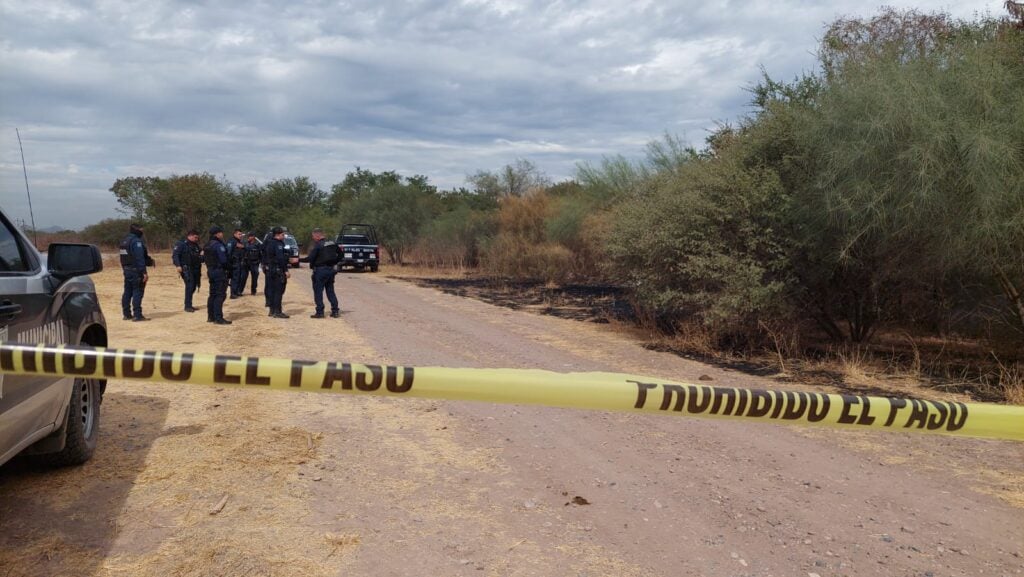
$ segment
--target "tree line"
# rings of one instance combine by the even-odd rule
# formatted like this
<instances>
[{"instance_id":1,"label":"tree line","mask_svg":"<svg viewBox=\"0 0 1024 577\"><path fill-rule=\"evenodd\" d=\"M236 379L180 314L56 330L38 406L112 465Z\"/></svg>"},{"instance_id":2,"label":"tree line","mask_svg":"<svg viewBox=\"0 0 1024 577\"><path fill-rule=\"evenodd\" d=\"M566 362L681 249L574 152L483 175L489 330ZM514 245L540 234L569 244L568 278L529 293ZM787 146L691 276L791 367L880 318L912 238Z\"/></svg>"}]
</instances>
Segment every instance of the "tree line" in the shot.
<instances>
[{"instance_id":1,"label":"tree line","mask_svg":"<svg viewBox=\"0 0 1024 577\"><path fill-rule=\"evenodd\" d=\"M778 327L803 327L833 341L867 342L884 326L907 327L933 334L963 333L1004 342L1024 340L1024 31L1006 18L983 17L973 21L886 8L870 19L842 18L827 26L818 50L818 70L784 82L765 73L750 89L752 113L712 131L700 149L669 135L650 143L642 160L611 156L596 164L580 164L575 179L554 183L527 160L520 159L496 171L480 171L468 177L465 187L440 191L425 177L356 169L325 191L304 176L239 187L209 174L117 179L111 190L125 211L168 237L213 223L261 231L282 224L304 240L312 227L358 221L375 224L391 262L477 269L491 276L559 283L615 283L628 289L641 317L669 332L697 325L720 347L758 346ZM88 228L94 241L110 242L124 233L103 237L112 220Z\"/></svg>"}]
</instances>

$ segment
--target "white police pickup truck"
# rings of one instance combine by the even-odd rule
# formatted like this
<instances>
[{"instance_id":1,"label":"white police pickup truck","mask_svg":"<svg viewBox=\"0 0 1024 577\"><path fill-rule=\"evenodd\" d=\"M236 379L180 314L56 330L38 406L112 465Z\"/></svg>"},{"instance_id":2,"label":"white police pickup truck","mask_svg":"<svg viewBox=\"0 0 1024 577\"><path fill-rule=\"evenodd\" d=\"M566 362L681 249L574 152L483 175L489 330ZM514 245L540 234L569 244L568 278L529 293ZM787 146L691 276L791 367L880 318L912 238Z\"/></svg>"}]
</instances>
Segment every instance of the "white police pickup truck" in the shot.
<instances>
[{"instance_id":1,"label":"white police pickup truck","mask_svg":"<svg viewBox=\"0 0 1024 577\"><path fill-rule=\"evenodd\" d=\"M50 243L45 259L0 210L0 340L28 343L107 345L107 329L93 283L87 275L102 270L102 259L97 247L85 244ZM96 446L100 421L100 405L106 382L99 379L13 375L0 372L0 466L18 454L30 455L46 464L57 466L83 463L91 457ZM0 369L13 369L12 357L0 354Z\"/></svg>"}]
</instances>

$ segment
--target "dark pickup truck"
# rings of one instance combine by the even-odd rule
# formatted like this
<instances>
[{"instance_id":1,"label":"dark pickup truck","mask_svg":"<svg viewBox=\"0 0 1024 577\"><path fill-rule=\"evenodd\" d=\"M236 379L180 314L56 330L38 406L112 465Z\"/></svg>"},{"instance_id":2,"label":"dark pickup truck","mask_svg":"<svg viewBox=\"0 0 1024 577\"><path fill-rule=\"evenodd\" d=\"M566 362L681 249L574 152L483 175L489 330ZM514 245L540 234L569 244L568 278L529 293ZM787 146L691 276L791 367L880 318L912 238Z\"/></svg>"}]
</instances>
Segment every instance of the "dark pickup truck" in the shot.
<instances>
[{"instance_id":1,"label":"dark pickup truck","mask_svg":"<svg viewBox=\"0 0 1024 577\"><path fill-rule=\"evenodd\" d=\"M376 232L372 225L364 224L344 224L336 240L339 250L340 258L336 266L339 271L349 267L355 270L363 270L367 268L372 272L377 272L379 267L380 253Z\"/></svg>"}]
</instances>

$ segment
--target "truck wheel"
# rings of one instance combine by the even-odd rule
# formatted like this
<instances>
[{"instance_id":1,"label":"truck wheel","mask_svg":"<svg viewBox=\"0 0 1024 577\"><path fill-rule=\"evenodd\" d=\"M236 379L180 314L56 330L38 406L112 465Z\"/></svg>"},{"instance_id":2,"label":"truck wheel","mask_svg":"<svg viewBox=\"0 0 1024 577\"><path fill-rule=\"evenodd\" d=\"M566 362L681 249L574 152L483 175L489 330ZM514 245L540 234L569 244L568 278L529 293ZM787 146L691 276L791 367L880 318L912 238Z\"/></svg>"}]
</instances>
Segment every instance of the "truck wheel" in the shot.
<instances>
[{"instance_id":1,"label":"truck wheel","mask_svg":"<svg viewBox=\"0 0 1024 577\"><path fill-rule=\"evenodd\" d=\"M64 449L56 453L39 455L38 459L43 463L50 466L65 466L82 464L90 459L96 447L100 423L101 384L98 379L75 378L67 416L66 441Z\"/></svg>"},{"instance_id":2,"label":"truck wheel","mask_svg":"<svg viewBox=\"0 0 1024 577\"><path fill-rule=\"evenodd\" d=\"M378 270L378 266L377 264L374 264L370 265L370 271L373 272L377 272Z\"/></svg>"}]
</instances>

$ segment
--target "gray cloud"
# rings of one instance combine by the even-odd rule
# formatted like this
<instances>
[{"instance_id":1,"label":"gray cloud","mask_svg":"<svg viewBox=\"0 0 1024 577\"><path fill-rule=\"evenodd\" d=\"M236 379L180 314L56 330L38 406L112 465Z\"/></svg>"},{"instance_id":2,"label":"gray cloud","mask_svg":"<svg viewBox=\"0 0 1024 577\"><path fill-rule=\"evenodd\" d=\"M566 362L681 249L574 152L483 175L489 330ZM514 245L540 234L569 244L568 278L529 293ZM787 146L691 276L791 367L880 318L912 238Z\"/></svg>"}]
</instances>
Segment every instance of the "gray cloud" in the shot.
<instances>
[{"instance_id":1,"label":"gray cloud","mask_svg":"<svg viewBox=\"0 0 1024 577\"><path fill-rule=\"evenodd\" d=\"M355 167L426 175L441 188L463 185L466 174L527 157L556 179L571 177L576 163L612 154L640 155L646 142L668 131L698 144L717 121L733 120L747 111L747 88L759 79L761 66L774 76L787 79L814 66L814 50L825 23L840 15L870 15L858 1L649 1L645 2L488 0L400 2L262 1L237 10L224 3L178 0L143 2L113 1L0 2L0 182L3 206L14 218L29 218L14 126L21 130L38 225L82 226L116 213L109 187L117 177L208 171L240 184L307 174L326 189ZM923 10L947 10L962 18L987 9L999 12L999 1L916 5Z\"/></svg>"}]
</instances>

